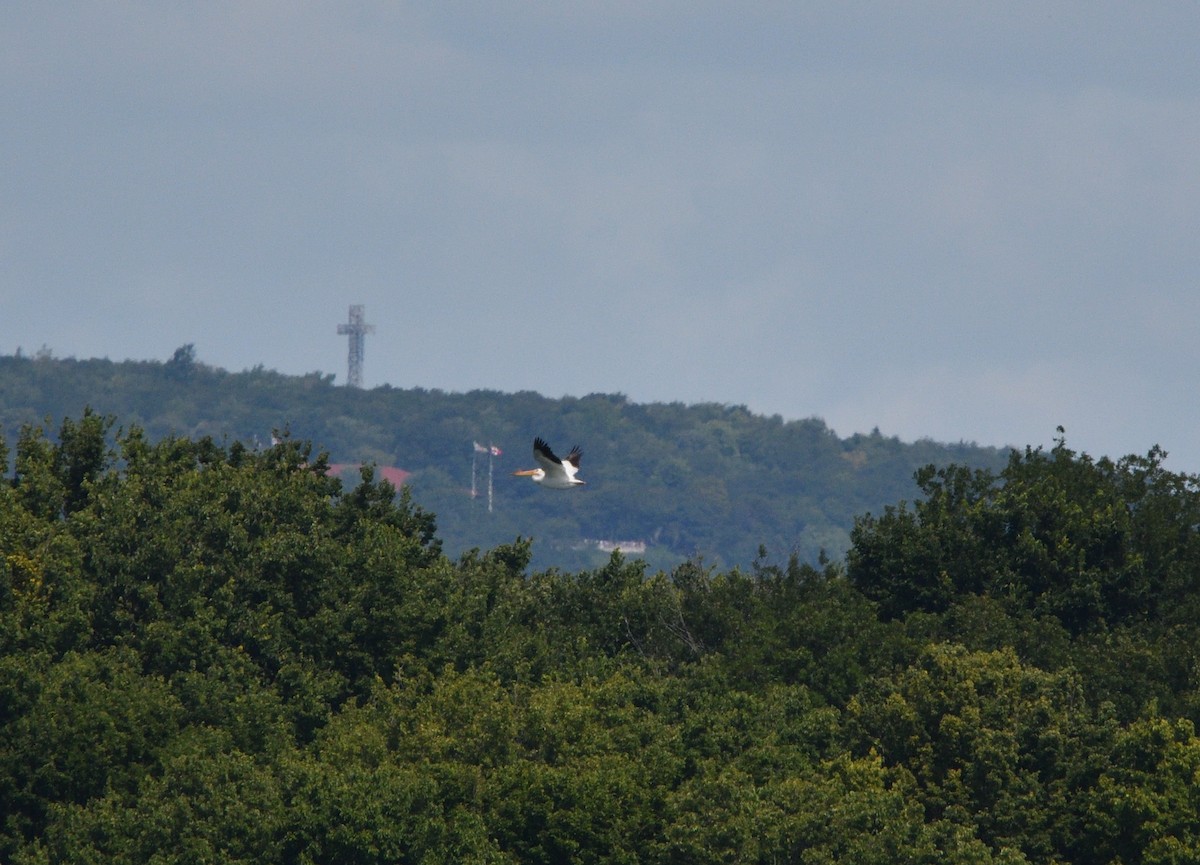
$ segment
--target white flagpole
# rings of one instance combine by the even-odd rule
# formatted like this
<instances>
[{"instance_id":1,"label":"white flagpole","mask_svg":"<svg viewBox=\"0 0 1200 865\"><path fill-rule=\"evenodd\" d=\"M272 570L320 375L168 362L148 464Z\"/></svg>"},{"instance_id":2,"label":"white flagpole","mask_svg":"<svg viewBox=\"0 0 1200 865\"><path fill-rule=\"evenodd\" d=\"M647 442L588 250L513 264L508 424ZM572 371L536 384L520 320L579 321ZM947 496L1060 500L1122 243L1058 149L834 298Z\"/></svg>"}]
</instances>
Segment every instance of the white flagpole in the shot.
<instances>
[{"instance_id":1,"label":"white flagpole","mask_svg":"<svg viewBox=\"0 0 1200 865\"><path fill-rule=\"evenodd\" d=\"M492 514L493 508L493 462L494 448L489 445L488 488L488 512Z\"/></svg>"}]
</instances>

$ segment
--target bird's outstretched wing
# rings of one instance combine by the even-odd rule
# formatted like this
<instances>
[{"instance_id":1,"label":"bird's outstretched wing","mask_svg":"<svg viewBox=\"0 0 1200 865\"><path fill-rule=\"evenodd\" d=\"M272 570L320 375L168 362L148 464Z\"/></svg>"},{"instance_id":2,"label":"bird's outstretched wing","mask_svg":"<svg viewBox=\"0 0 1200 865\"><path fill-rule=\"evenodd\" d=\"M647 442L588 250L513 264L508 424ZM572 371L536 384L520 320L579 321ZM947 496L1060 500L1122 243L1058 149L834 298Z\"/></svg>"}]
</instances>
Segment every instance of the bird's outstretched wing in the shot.
<instances>
[{"instance_id":1,"label":"bird's outstretched wing","mask_svg":"<svg viewBox=\"0 0 1200 865\"><path fill-rule=\"evenodd\" d=\"M554 453L546 441L539 437L534 439L533 452L534 458L541 467L547 472L556 471L561 471L562 462Z\"/></svg>"}]
</instances>

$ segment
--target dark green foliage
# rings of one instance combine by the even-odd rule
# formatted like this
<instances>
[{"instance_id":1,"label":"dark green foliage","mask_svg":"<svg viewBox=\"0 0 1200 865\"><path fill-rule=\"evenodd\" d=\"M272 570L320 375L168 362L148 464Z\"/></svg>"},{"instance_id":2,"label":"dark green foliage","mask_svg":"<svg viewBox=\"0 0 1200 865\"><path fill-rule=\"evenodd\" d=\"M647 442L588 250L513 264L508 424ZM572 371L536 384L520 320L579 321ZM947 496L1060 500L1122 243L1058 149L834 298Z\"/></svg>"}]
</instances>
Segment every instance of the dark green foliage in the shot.
<instances>
[{"instance_id":1,"label":"dark green foliage","mask_svg":"<svg viewBox=\"0 0 1200 865\"><path fill-rule=\"evenodd\" d=\"M1129 457L1117 463L1074 453L1061 438L1049 455L1038 448L1013 453L1007 466L999 475L952 466L938 470L931 466L916 475L924 497L913 506L888 507L881 517L863 517L855 527L849 561L849 578L891 618L914 612L943 612L964 595L983 595L1002 600L1008 609L1056 618L1073 635L1151 619L1173 604L1194 604L1200 539L1197 535L1197 481L1167 472L1162 466L1163 453L1155 448L1145 458Z\"/></svg>"},{"instance_id":2,"label":"dark green foliage","mask_svg":"<svg viewBox=\"0 0 1200 865\"><path fill-rule=\"evenodd\" d=\"M40 425L45 418L77 417L88 407L144 429L152 441L170 437L244 442L248 451L265 448L273 430L288 430L331 455L330 463L397 466L411 473L406 482L416 502L438 515L439 538L454 557L473 549L487 549L536 532L532 566L579 570L601 568L608 555L586 541L644 541L650 568L667 570L695 556L722 567L749 567L760 545L781 560L795 553L805 563L844 555L856 515L914 495L913 472L926 463L959 462L998 470L1004 464L1005 450L921 441L909 445L877 433L840 438L818 418L794 421L758 416L737 405L634 404L618 393L551 399L532 393L505 394L489 391L458 393L384 387L368 390L332 387L332 376L315 373L294 378L258 368L233 374L200 363L194 345L183 345L165 363L0 357L0 433L15 439L23 425ZM581 443L588 486L565 497L552 495L510 472L528 465L535 434L563 448ZM488 457L475 455L472 442L497 444L504 454L492 462L494 508L488 509ZM50 506L74 507L66 490L40 492L65 497ZM471 498L473 458L478 496Z\"/></svg>"},{"instance_id":3,"label":"dark green foliage","mask_svg":"<svg viewBox=\"0 0 1200 865\"><path fill-rule=\"evenodd\" d=\"M1192 862L1200 859L1200 744L1190 721L1154 717L1143 719L1114 735L1105 754L1105 764L1097 780L1080 801L1080 855L1090 861L1114 861L1156 863Z\"/></svg>"},{"instance_id":4,"label":"dark green foliage","mask_svg":"<svg viewBox=\"0 0 1200 865\"><path fill-rule=\"evenodd\" d=\"M846 564L757 555L749 568L723 569L693 558L664 571L615 554L587 569L531 571L534 543L522 537L450 558L443 553L433 515L367 469L351 488L326 473L327 456L288 436L269 448L144 433L86 412L51 436L27 426L15 445L15 470L0 485L0 861L18 863L841 863L1188 863L1200 856L1196 550L1200 496L1195 480L1163 471L1160 452L1113 463L1057 448L1016 454L1000 475L952 466L920 472L923 500L860 520ZM718 421L689 445L719 455L753 447Z\"/></svg>"}]
</instances>

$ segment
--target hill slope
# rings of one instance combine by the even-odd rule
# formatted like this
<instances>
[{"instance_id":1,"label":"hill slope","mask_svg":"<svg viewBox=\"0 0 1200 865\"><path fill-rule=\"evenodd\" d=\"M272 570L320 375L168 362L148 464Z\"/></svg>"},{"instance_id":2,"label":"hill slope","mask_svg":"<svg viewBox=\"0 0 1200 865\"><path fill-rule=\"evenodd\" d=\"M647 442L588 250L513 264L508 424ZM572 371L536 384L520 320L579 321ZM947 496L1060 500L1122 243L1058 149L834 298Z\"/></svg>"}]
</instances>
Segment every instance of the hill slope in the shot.
<instances>
[{"instance_id":1,"label":"hill slope","mask_svg":"<svg viewBox=\"0 0 1200 865\"><path fill-rule=\"evenodd\" d=\"M805 562L844 554L855 517L918 494L913 472L930 463L1001 469L1007 450L966 444L906 443L877 433L840 438L818 418L793 421L757 415L738 405L634 404L621 395L596 394L556 399L529 392L511 394L489 391L459 393L387 387L361 391L334 386L332 375L287 376L260 368L234 374L198 363L189 345L165 362L0 357L0 429L11 444L23 424L48 425L52 433L63 417L79 417L86 406L127 428L137 424L152 440L172 435L269 446L273 431L310 441L338 464L364 463L404 470L415 500L438 516L438 533L448 554L505 543L518 536L534 538L534 567L591 568L608 557L597 541L634 541L646 544L644 556L653 567L668 567L694 555L718 566L749 565L763 547L774 560L796 555ZM583 447L585 488L567 493L546 492L510 472L530 465L530 441L537 434L564 450L577 443ZM474 442L498 446L503 453L492 461L491 511L488 496L488 456L475 453Z\"/></svg>"}]
</instances>

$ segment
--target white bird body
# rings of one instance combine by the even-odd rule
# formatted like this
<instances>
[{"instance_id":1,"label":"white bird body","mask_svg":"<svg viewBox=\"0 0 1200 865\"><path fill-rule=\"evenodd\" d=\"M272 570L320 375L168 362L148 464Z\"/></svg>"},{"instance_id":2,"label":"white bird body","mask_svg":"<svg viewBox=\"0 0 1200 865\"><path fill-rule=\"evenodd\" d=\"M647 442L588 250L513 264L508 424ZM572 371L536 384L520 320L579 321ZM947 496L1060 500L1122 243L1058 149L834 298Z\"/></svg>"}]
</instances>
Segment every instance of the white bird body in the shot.
<instances>
[{"instance_id":1,"label":"white bird body","mask_svg":"<svg viewBox=\"0 0 1200 865\"><path fill-rule=\"evenodd\" d=\"M573 447L564 460L557 457L546 442L539 437L534 440L533 455L540 468L522 470L514 472L514 476L527 476L540 486L550 489L569 489L587 483L577 478L582 452L578 446Z\"/></svg>"}]
</instances>

